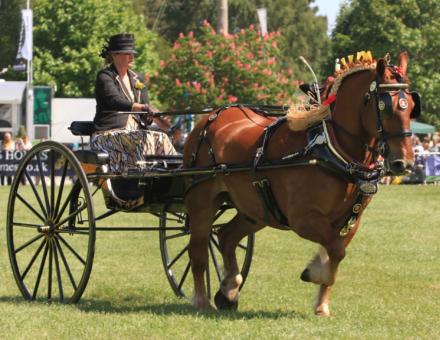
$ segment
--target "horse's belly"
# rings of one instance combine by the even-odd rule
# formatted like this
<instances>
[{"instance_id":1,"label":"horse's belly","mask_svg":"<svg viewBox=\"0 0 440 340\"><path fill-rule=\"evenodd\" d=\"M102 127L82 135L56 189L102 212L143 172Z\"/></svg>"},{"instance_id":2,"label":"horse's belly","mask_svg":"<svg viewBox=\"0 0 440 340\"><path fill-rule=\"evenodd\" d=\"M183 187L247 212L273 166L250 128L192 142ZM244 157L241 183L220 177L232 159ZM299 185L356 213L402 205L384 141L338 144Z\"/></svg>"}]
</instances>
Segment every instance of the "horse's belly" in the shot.
<instances>
[{"instance_id":1,"label":"horse's belly","mask_svg":"<svg viewBox=\"0 0 440 340\"><path fill-rule=\"evenodd\" d=\"M321 216L326 218L330 221L336 220L350 207L347 198L347 184L319 169L308 166L303 167L279 169L256 173L256 178L252 173L240 174L233 174L223 177L224 187L237 209L247 216L266 224L267 212L261 196L253 184L256 180L268 179L275 202L288 221L290 225L311 216ZM271 225L279 224L269 212Z\"/></svg>"}]
</instances>

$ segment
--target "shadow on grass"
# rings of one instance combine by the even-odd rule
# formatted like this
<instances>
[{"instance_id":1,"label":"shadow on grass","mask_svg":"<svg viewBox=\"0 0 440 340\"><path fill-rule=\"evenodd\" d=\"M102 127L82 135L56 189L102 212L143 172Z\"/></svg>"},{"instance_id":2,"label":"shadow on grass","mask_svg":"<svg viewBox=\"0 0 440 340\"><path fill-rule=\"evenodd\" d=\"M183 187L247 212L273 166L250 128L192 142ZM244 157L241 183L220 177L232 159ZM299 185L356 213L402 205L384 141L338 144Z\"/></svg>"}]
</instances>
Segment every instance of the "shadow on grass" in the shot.
<instances>
[{"instance_id":1,"label":"shadow on grass","mask_svg":"<svg viewBox=\"0 0 440 340\"><path fill-rule=\"evenodd\" d=\"M56 301L49 303L44 300L28 301L19 296L1 296L0 303L12 303L17 305L48 306L70 306L83 312L90 313L124 314L133 313L140 313L147 312L158 315L195 315L213 319L227 319L231 320L244 319L278 319L282 318L305 319L308 317L306 314L293 311L268 311L264 310L246 311L198 311L186 301L182 299L182 303L166 303L146 304L140 305L141 300L137 300L135 305L133 305L133 299L128 299L128 301L122 301L113 302L105 300L83 299L77 304L63 304Z\"/></svg>"},{"instance_id":2,"label":"shadow on grass","mask_svg":"<svg viewBox=\"0 0 440 340\"><path fill-rule=\"evenodd\" d=\"M250 319L261 318L272 319L287 318L306 319L308 315L293 311L268 311L264 310L246 311L241 312L240 310L236 311L198 311L193 307L186 300L182 300L182 303L153 303L143 305L139 305L140 300L135 307L133 303L127 304L115 303L103 300L83 299L78 308L84 312L115 313L134 313L149 312L158 315L192 315L203 316L207 318L218 319L228 319L232 320L239 319Z\"/></svg>"}]
</instances>

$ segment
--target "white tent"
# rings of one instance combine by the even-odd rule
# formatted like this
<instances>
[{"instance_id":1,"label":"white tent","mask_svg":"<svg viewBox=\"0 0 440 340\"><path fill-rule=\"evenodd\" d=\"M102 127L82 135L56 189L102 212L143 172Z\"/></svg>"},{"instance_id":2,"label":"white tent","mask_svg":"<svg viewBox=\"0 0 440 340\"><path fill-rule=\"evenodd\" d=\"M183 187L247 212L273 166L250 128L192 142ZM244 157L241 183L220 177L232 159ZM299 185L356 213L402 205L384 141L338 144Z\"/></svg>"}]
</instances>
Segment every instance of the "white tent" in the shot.
<instances>
[{"instance_id":1,"label":"white tent","mask_svg":"<svg viewBox=\"0 0 440 340\"><path fill-rule=\"evenodd\" d=\"M0 83L0 133L7 132L5 131L11 132L15 135L17 132L20 125L24 125L25 119L25 115L24 115L26 104L25 95L25 91L27 83L23 81L5 81Z\"/></svg>"}]
</instances>

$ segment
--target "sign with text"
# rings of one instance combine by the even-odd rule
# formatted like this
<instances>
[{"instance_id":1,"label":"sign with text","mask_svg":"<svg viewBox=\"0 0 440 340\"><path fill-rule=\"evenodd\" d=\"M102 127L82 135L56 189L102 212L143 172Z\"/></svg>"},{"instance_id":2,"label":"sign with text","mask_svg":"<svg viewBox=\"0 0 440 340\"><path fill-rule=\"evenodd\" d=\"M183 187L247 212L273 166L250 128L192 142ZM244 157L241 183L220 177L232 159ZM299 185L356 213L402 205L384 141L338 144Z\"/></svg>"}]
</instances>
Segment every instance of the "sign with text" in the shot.
<instances>
[{"instance_id":1,"label":"sign with text","mask_svg":"<svg viewBox=\"0 0 440 340\"><path fill-rule=\"evenodd\" d=\"M40 169L44 176L50 175L50 170L53 164L55 171L55 175L62 175L65 162L65 158L58 154L46 151L40 152L40 161L35 157L27 164L27 171L30 176L40 176ZM20 162L26 154L26 151L16 151L13 150L9 151L0 151L0 176L15 176ZM73 170L69 168L67 170L67 175L69 176L73 175ZM52 163L52 156L55 155L54 163Z\"/></svg>"}]
</instances>

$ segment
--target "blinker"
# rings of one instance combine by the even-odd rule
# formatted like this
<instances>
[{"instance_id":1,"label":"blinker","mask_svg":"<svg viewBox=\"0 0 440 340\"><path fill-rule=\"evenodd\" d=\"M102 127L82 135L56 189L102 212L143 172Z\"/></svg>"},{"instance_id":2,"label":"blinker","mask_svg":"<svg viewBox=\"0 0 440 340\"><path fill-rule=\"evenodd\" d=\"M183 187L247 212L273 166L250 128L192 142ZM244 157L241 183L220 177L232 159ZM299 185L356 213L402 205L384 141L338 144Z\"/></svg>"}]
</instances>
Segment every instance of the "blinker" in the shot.
<instances>
[{"instance_id":1,"label":"blinker","mask_svg":"<svg viewBox=\"0 0 440 340\"><path fill-rule=\"evenodd\" d=\"M416 118L420 117L421 111L421 102L420 95L416 92L411 92L411 95L414 103L414 107L411 113L410 117L412 118Z\"/></svg>"},{"instance_id":2,"label":"blinker","mask_svg":"<svg viewBox=\"0 0 440 340\"><path fill-rule=\"evenodd\" d=\"M393 110L392 99L391 95L387 92L380 92L382 93L378 93L378 108L382 117L386 118L391 118L393 114Z\"/></svg>"}]
</instances>

